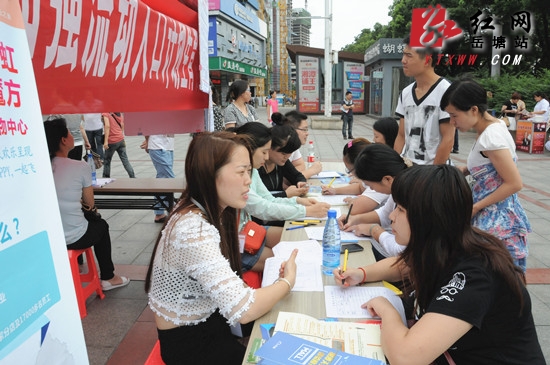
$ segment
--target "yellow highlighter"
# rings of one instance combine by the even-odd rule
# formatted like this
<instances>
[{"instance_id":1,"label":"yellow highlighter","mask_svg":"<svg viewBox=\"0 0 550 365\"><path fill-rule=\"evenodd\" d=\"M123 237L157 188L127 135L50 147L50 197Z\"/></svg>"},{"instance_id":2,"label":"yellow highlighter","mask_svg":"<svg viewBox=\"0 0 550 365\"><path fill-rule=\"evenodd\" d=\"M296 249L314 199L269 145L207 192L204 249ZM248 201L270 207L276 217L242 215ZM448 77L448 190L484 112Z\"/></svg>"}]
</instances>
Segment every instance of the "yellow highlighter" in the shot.
<instances>
[{"instance_id":1,"label":"yellow highlighter","mask_svg":"<svg viewBox=\"0 0 550 365\"><path fill-rule=\"evenodd\" d=\"M395 286L388 282L384 280L382 282L384 286L385 287L391 290L396 294L398 295L402 295L403 294L401 290Z\"/></svg>"}]
</instances>

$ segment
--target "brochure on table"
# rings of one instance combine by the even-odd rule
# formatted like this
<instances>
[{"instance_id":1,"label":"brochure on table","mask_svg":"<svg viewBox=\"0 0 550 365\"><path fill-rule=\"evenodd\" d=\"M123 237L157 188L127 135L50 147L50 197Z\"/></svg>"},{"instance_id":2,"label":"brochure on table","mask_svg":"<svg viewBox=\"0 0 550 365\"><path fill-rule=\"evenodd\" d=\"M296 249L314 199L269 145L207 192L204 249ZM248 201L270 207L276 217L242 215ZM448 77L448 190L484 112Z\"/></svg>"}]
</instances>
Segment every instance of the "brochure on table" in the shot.
<instances>
[{"instance_id":1,"label":"brochure on table","mask_svg":"<svg viewBox=\"0 0 550 365\"><path fill-rule=\"evenodd\" d=\"M257 364L268 365L272 365L279 364L283 365L292 364L318 364L329 365L333 364L342 365L384 365L385 361L374 359L370 359L340 351L282 332L278 332L269 340L256 351L256 355L263 359Z\"/></svg>"},{"instance_id":2,"label":"brochure on table","mask_svg":"<svg viewBox=\"0 0 550 365\"><path fill-rule=\"evenodd\" d=\"M88 364L88 359L67 253L48 153L29 48L18 0L0 0L0 42L2 48L0 76L3 86L2 104L0 108L0 143L3 151L0 160L1 201L0 210L0 364Z\"/></svg>"},{"instance_id":3,"label":"brochure on table","mask_svg":"<svg viewBox=\"0 0 550 365\"><path fill-rule=\"evenodd\" d=\"M380 333L380 320L375 320L359 322L339 321L330 321L320 320L304 314L292 312L279 312L274 331L274 334L281 332L287 333L318 344L352 354L368 358L381 360L385 359L381 346Z\"/></svg>"}]
</instances>

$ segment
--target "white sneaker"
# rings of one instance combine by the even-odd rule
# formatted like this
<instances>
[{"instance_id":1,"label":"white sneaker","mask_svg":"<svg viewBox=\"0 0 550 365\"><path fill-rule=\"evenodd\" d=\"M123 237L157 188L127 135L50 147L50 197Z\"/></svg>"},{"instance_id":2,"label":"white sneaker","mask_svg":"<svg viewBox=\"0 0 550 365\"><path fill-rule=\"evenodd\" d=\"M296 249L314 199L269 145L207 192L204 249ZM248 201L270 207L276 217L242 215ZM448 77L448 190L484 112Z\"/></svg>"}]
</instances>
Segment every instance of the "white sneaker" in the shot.
<instances>
[{"instance_id":1,"label":"white sneaker","mask_svg":"<svg viewBox=\"0 0 550 365\"><path fill-rule=\"evenodd\" d=\"M107 291L126 286L127 285L130 283L130 279L126 277L122 276L121 275L122 283L114 285L109 282L110 281L102 280L101 283L102 289L103 291Z\"/></svg>"}]
</instances>

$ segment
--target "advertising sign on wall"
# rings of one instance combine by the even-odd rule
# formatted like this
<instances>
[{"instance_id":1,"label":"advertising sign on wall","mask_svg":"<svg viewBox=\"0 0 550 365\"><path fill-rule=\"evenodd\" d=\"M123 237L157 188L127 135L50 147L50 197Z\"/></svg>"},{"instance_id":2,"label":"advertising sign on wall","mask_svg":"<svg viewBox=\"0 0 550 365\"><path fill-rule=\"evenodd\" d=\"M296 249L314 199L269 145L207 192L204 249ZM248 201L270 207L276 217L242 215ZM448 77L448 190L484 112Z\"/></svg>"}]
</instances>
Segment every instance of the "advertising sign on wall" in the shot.
<instances>
[{"instance_id":1,"label":"advertising sign on wall","mask_svg":"<svg viewBox=\"0 0 550 365\"><path fill-rule=\"evenodd\" d=\"M352 91L352 98L355 104L354 108L354 112L363 112L365 107L364 100L364 84L363 80L364 70L364 64L360 63L344 62L344 85L343 90L344 96L347 91Z\"/></svg>"},{"instance_id":2,"label":"advertising sign on wall","mask_svg":"<svg viewBox=\"0 0 550 365\"><path fill-rule=\"evenodd\" d=\"M320 110L319 89L319 59L314 57L298 56L298 83L299 87L298 94L299 99L298 102L298 110L303 113L313 112L317 112Z\"/></svg>"}]
</instances>

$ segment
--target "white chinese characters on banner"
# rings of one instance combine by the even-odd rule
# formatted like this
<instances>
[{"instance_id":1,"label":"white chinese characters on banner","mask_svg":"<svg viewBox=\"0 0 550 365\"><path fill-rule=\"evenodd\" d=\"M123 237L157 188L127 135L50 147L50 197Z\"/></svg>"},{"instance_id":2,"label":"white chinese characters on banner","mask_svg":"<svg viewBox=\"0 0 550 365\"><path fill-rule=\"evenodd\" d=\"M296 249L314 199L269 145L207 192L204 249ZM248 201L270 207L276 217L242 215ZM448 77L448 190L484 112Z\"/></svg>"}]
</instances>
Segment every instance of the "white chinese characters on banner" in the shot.
<instances>
[{"instance_id":1,"label":"white chinese characters on banner","mask_svg":"<svg viewBox=\"0 0 550 365\"><path fill-rule=\"evenodd\" d=\"M120 1L108 0L91 2L74 0L60 1L22 0L21 4L35 71L43 114L52 113L60 99L77 106L84 92L91 92L106 110L78 110L78 112L103 112L107 110L118 110L126 112L160 110L187 110L207 108L208 96L199 90L200 75L198 19L194 19L192 24L185 24L149 7L142 1ZM177 6L184 6L176 0Z\"/></svg>"}]
</instances>

